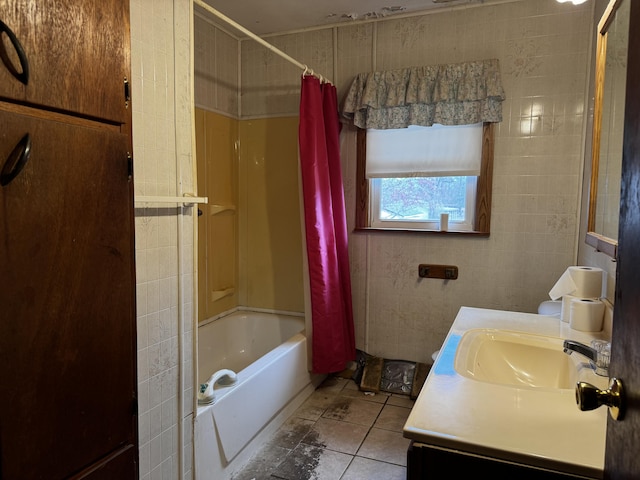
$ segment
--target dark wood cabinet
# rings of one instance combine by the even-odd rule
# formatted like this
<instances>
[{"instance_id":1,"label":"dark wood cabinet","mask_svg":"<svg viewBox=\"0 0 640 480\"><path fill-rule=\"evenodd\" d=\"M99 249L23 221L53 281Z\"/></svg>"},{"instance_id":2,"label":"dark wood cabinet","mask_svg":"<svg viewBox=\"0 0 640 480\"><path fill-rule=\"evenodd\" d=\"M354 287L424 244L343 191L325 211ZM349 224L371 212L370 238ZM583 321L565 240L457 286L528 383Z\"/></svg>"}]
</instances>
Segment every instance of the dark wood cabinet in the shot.
<instances>
[{"instance_id":1,"label":"dark wood cabinet","mask_svg":"<svg viewBox=\"0 0 640 480\"><path fill-rule=\"evenodd\" d=\"M407 480L423 480L449 478L483 478L488 477L494 480L561 480L582 479L587 480L589 477L563 473L558 471L543 469L524 464L512 462L490 457L437 447L417 442L411 442L407 455Z\"/></svg>"},{"instance_id":2,"label":"dark wood cabinet","mask_svg":"<svg viewBox=\"0 0 640 480\"><path fill-rule=\"evenodd\" d=\"M124 100L124 78L129 79L130 52L129 31L129 1L117 0L83 1L77 0L1 0L0 5L0 18L24 52L29 74L29 83L25 84L10 73L12 68L19 74L23 72L17 48L10 40L9 31L4 36L4 56L0 45L0 58L4 59L4 66L0 63L0 98L64 112L71 112L117 123L126 123L129 116ZM123 36L124 29L128 35Z\"/></svg>"},{"instance_id":3,"label":"dark wood cabinet","mask_svg":"<svg viewBox=\"0 0 640 480\"><path fill-rule=\"evenodd\" d=\"M85 478L126 480L138 477L134 238L130 119L121 80L129 73L128 1L50 0L36 2L11 0L0 2L0 18L20 41L30 63L30 79L26 86L8 70L6 57L0 68L0 480Z\"/></svg>"},{"instance_id":4,"label":"dark wood cabinet","mask_svg":"<svg viewBox=\"0 0 640 480\"><path fill-rule=\"evenodd\" d=\"M113 480L138 478L138 473L136 463L137 455L136 447L129 445L101 461L94 464L88 469L78 474L71 477L70 480Z\"/></svg>"}]
</instances>

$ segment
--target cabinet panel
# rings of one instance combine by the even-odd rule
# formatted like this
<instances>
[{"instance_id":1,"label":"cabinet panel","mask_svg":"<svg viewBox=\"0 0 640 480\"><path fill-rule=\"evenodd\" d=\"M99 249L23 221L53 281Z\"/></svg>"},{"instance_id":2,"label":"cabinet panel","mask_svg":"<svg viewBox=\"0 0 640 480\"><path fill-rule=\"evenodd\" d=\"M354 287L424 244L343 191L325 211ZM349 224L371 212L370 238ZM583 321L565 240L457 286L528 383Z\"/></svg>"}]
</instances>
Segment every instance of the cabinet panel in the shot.
<instances>
[{"instance_id":1,"label":"cabinet panel","mask_svg":"<svg viewBox=\"0 0 640 480\"><path fill-rule=\"evenodd\" d=\"M407 480L435 480L445 478L484 478L489 477L493 480L575 480L580 478L587 480L587 477L583 477L551 470L547 470L531 466L459 451L445 449L415 442L411 442L407 454Z\"/></svg>"},{"instance_id":2,"label":"cabinet panel","mask_svg":"<svg viewBox=\"0 0 640 480\"><path fill-rule=\"evenodd\" d=\"M79 0L39 0L35 3L22 0L3 0L0 4L0 20L7 25L23 48L29 65L29 80L26 86L13 76L7 66L0 62L0 98L122 123L127 123L128 113L125 107L123 82L125 77L129 78L129 3L124 0L83 1ZM16 51L5 33L3 37L7 60L19 74L22 70Z\"/></svg>"},{"instance_id":3,"label":"cabinet panel","mask_svg":"<svg viewBox=\"0 0 640 480\"><path fill-rule=\"evenodd\" d=\"M76 126L0 111L0 163L4 161L19 140L28 132L31 139L31 154L22 171L7 185L0 188L0 376L0 477L4 480L59 479L81 470L125 445L136 444L136 384L132 206L132 190L128 178L127 158L128 136L109 130Z\"/></svg>"},{"instance_id":4,"label":"cabinet panel","mask_svg":"<svg viewBox=\"0 0 640 480\"><path fill-rule=\"evenodd\" d=\"M128 446L94 465L89 470L73 476L68 480L137 480L138 476L137 459L136 447L132 446Z\"/></svg>"}]
</instances>

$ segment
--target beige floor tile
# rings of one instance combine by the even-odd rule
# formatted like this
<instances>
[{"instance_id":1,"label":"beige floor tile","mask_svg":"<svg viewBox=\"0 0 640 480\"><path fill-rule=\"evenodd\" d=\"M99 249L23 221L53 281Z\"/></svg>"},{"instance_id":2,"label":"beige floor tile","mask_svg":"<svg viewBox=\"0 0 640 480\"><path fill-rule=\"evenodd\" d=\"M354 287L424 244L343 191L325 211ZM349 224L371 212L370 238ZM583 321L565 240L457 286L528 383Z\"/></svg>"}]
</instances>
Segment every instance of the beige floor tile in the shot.
<instances>
[{"instance_id":1,"label":"beige floor tile","mask_svg":"<svg viewBox=\"0 0 640 480\"><path fill-rule=\"evenodd\" d=\"M357 453L357 456L378 460L403 466L406 466L406 455L411 440L402 437L402 433L379 429L377 428L372 428Z\"/></svg>"},{"instance_id":2,"label":"beige floor tile","mask_svg":"<svg viewBox=\"0 0 640 480\"><path fill-rule=\"evenodd\" d=\"M405 423L411 411L409 408L406 408L387 404L383 408L375 422L373 427L398 432L402 432Z\"/></svg>"},{"instance_id":3,"label":"beige floor tile","mask_svg":"<svg viewBox=\"0 0 640 480\"><path fill-rule=\"evenodd\" d=\"M273 480L271 474L277 467L287 456L292 450L269 444L266 446L253 457L241 471L232 476L232 480Z\"/></svg>"},{"instance_id":4,"label":"beige floor tile","mask_svg":"<svg viewBox=\"0 0 640 480\"><path fill-rule=\"evenodd\" d=\"M321 447L343 453L354 455L364 440L368 432L368 427L351 423L332 420L321 417L302 440L303 443Z\"/></svg>"},{"instance_id":5,"label":"beige floor tile","mask_svg":"<svg viewBox=\"0 0 640 480\"><path fill-rule=\"evenodd\" d=\"M320 384L316 390L318 392L336 393L340 393L349 383L354 383L350 380L341 377L329 376Z\"/></svg>"},{"instance_id":6,"label":"beige floor tile","mask_svg":"<svg viewBox=\"0 0 640 480\"><path fill-rule=\"evenodd\" d=\"M344 388L341 393L341 396L345 396L349 397L377 403L385 403L390 398L389 394L385 392L381 392L377 393L360 391L356 385L356 389L350 388Z\"/></svg>"},{"instance_id":7,"label":"beige floor tile","mask_svg":"<svg viewBox=\"0 0 640 480\"><path fill-rule=\"evenodd\" d=\"M309 432L316 422L298 417L291 417L281 426L270 441L269 444L291 449L295 448L300 442Z\"/></svg>"},{"instance_id":8,"label":"beige floor tile","mask_svg":"<svg viewBox=\"0 0 640 480\"><path fill-rule=\"evenodd\" d=\"M355 457L347 469L341 480L406 480L406 467L360 457Z\"/></svg>"},{"instance_id":9,"label":"beige floor tile","mask_svg":"<svg viewBox=\"0 0 640 480\"><path fill-rule=\"evenodd\" d=\"M408 396L402 395L398 395L394 394L389 397L386 403L389 405L393 405L408 408L412 408L416 402Z\"/></svg>"},{"instance_id":10,"label":"beige floor tile","mask_svg":"<svg viewBox=\"0 0 640 480\"><path fill-rule=\"evenodd\" d=\"M314 421L320 418L326 410L338 397L338 393L330 390L318 389L309 396L309 398L294 412L294 416Z\"/></svg>"},{"instance_id":11,"label":"beige floor tile","mask_svg":"<svg viewBox=\"0 0 640 480\"><path fill-rule=\"evenodd\" d=\"M310 445L300 444L285 459L273 472L276 478L288 480L339 480L342 476L352 459L352 456Z\"/></svg>"},{"instance_id":12,"label":"beige floor tile","mask_svg":"<svg viewBox=\"0 0 640 480\"><path fill-rule=\"evenodd\" d=\"M353 380L329 377L274 435L261 450L233 480L268 480L272 479L297 480L400 480L406 478L406 454L410 441L402 437L402 428L413 404L409 397L389 394L385 392L371 396L363 394Z\"/></svg>"},{"instance_id":13,"label":"beige floor tile","mask_svg":"<svg viewBox=\"0 0 640 480\"><path fill-rule=\"evenodd\" d=\"M359 391L359 387L357 383L356 385L356 382L352 380L349 380L345 385L343 389L343 392L347 390L352 390Z\"/></svg>"},{"instance_id":14,"label":"beige floor tile","mask_svg":"<svg viewBox=\"0 0 640 480\"><path fill-rule=\"evenodd\" d=\"M384 405L346 396L338 396L335 400L326 410L321 417L341 421L348 422L366 426L372 426Z\"/></svg>"}]
</instances>

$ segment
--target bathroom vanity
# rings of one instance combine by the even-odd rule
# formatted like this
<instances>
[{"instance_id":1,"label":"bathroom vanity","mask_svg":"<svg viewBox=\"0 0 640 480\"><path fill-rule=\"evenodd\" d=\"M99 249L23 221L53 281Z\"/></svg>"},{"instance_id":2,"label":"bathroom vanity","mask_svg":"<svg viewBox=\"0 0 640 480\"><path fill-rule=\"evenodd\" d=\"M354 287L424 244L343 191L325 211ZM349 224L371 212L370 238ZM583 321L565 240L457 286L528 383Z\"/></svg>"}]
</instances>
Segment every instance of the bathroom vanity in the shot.
<instances>
[{"instance_id":1,"label":"bathroom vanity","mask_svg":"<svg viewBox=\"0 0 640 480\"><path fill-rule=\"evenodd\" d=\"M575 385L580 380L606 390L609 382L607 377L596 375L585 357L577 353L570 355L563 352L563 340L572 340L587 345L594 339L608 340L602 334L577 331L557 318L541 315L463 307L459 312L404 427L404 436L412 440L408 452L407 479L451 478L471 472L492 474L492 478L545 479L576 478L603 478L607 412L605 408L583 412L576 406Z\"/></svg>"}]
</instances>

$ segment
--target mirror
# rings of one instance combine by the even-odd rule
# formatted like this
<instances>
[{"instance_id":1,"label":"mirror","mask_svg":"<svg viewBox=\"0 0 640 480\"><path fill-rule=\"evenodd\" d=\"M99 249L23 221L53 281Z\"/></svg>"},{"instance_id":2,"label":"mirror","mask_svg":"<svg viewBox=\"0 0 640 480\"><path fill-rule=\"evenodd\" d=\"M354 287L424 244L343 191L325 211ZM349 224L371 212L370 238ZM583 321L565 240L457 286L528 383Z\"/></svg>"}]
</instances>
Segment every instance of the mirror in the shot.
<instances>
[{"instance_id":1,"label":"mirror","mask_svg":"<svg viewBox=\"0 0 640 480\"><path fill-rule=\"evenodd\" d=\"M622 158L628 41L630 0L611 0L608 5L598 25L597 50L596 54L595 97L593 127L592 160L587 237L586 242L598 250L616 259L620 195L620 182Z\"/></svg>"}]
</instances>

